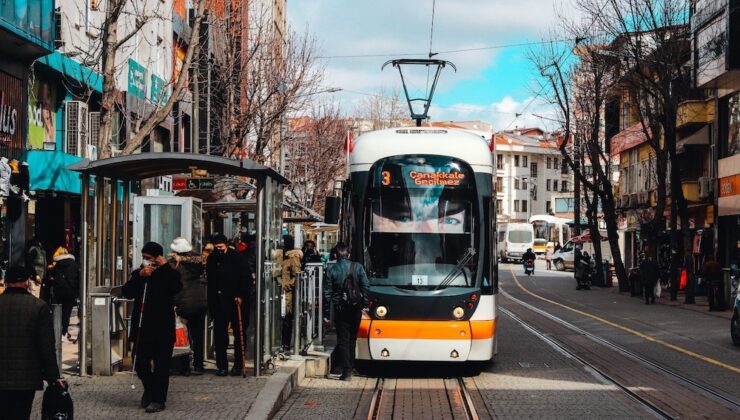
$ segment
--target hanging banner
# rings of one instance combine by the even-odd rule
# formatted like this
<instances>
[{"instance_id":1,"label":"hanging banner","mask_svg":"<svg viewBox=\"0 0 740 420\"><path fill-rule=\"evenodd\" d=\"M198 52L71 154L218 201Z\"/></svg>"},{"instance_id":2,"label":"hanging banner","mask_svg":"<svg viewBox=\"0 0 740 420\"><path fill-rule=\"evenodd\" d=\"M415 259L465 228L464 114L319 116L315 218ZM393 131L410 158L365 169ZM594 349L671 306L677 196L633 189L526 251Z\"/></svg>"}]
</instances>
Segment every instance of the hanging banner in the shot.
<instances>
[{"instance_id":1,"label":"hanging banner","mask_svg":"<svg viewBox=\"0 0 740 420\"><path fill-rule=\"evenodd\" d=\"M23 138L22 119L25 118L22 107L22 81L5 73L0 72L0 154L7 157L6 153L10 150L20 151L24 146Z\"/></svg>"},{"instance_id":2,"label":"hanging banner","mask_svg":"<svg viewBox=\"0 0 740 420\"><path fill-rule=\"evenodd\" d=\"M45 143L54 145L56 134L56 90L54 86L47 81L36 78L29 92L29 103L28 118L29 122L28 141L28 149L44 149Z\"/></svg>"}]
</instances>

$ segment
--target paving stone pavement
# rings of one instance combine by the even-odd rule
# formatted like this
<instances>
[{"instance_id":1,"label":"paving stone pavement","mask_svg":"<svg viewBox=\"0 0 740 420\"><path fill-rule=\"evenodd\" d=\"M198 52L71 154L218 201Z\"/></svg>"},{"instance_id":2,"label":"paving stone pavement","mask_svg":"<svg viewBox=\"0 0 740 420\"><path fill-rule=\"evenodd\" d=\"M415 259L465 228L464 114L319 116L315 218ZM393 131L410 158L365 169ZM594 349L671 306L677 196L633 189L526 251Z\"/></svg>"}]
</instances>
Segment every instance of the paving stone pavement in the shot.
<instances>
[{"instance_id":1,"label":"paving stone pavement","mask_svg":"<svg viewBox=\"0 0 740 420\"><path fill-rule=\"evenodd\" d=\"M283 420L326 419L332 419L339 420L357 418L365 418L366 413L357 416L358 407L363 396L363 390L369 390L371 393L377 379L355 376L351 382L347 382L336 380L316 378L310 378L303 381L301 385L281 408L274 418Z\"/></svg>"},{"instance_id":2,"label":"paving stone pavement","mask_svg":"<svg viewBox=\"0 0 740 420\"><path fill-rule=\"evenodd\" d=\"M147 414L139 406L143 389L139 380L135 378L136 391L130 389L131 375L127 373L119 373L109 377L89 377L67 376L75 408L75 418L82 420L89 419L180 419L196 417L200 419L243 419L263 386L266 382L266 378L216 377L212 370L201 376L171 376L170 381L167 409L161 413ZM32 418L40 418L42 393L37 391Z\"/></svg>"}]
</instances>

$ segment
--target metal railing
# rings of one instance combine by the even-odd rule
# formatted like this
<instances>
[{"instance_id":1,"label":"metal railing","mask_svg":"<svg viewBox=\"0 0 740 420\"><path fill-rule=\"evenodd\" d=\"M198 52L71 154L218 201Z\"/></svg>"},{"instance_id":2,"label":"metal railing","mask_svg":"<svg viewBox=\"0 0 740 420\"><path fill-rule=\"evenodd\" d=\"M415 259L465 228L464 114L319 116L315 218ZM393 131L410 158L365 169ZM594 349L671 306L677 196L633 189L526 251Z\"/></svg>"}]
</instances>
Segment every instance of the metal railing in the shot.
<instances>
[{"instance_id":1,"label":"metal railing","mask_svg":"<svg viewBox=\"0 0 740 420\"><path fill-rule=\"evenodd\" d=\"M302 272L298 273L293 291L293 310L294 316L293 323L293 355L305 355L310 350L323 350L323 288L325 272L323 264L319 263L309 263Z\"/></svg>"}]
</instances>

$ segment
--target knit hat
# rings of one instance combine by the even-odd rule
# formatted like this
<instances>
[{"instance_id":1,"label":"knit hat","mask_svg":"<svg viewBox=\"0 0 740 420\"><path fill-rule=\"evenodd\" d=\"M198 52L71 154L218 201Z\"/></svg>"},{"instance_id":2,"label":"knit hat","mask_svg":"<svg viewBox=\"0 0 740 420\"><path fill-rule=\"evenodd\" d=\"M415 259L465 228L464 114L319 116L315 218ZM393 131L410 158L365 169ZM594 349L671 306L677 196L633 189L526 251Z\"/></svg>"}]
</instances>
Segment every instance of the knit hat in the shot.
<instances>
[{"instance_id":1,"label":"knit hat","mask_svg":"<svg viewBox=\"0 0 740 420\"><path fill-rule=\"evenodd\" d=\"M221 244L228 244L228 241L225 235L221 234L217 234L213 236L212 242L214 245Z\"/></svg>"},{"instance_id":2,"label":"knit hat","mask_svg":"<svg viewBox=\"0 0 740 420\"><path fill-rule=\"evenodd\" d=\"M148 242L142 247L141 254L145 253L150 255L156 258L163 255L163 247L159 244L155 242Z\"/></svg>"},{"instance_id":3,"label":"knit hat","mask_svg":"<svg viewBox=\"0 0 740 420\"><path fill-rule=\"evenodd\" d=\"M192 246L186 238L182 237L179 237L174 239L170 245L170 249L176 253L186 253L192 251Z\"/></svg>"},{"instance_id":4,"label":"knit hat","mask_svg":"<svg viewBox=\"0 0 740 420\"><path fill-rule=\"evenodd\" d=\"M25 281L29 279L30 275L29 271L26 267L22 266L11 266L6 270L4 278L6 283L16 283Z\"/></svg>"}]
</instances>

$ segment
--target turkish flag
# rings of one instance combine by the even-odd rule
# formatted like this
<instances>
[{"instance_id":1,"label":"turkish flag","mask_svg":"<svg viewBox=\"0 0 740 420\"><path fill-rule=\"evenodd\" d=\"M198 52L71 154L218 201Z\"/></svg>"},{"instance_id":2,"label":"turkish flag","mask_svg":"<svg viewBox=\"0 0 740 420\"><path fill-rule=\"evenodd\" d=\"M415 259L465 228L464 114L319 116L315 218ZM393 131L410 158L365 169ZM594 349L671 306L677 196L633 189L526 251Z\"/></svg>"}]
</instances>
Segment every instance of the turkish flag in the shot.
<instances>
[{"instance_id":1,"label":"turkish flag","mask_svg":"<svg viewBox=\"0 0 740 420\"><path fill-rule=\"evenodd\" d=\"M352 131L348 130L346 138L344 144L343 148L344 152L350 153L352 152L354 147L353 142L353 138Z\"/></svg>"}]
</instances>

